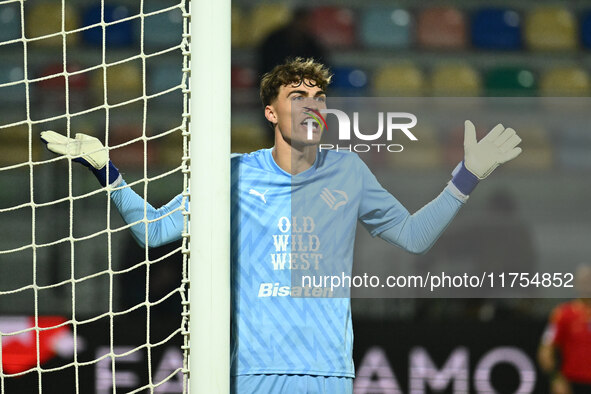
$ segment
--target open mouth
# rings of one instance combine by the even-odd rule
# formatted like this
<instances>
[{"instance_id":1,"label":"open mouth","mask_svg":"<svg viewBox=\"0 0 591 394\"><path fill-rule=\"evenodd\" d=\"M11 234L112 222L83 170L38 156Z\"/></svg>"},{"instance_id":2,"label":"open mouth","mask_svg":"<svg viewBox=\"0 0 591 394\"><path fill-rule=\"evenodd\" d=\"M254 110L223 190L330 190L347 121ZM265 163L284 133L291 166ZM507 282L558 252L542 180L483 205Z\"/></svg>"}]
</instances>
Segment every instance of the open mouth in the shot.
<instances>
[{"instance_id":1,"label":"open mouth","mask_svg":"<svg viewBox=\"0 0 591 394\"><path fill-rule=\"evenodd\" d=\"M306 128L311 127L313 131L319 131L321 126L317 120L311 117L305 117L300 123L300 125L302 125L306 127Z\"/></svg>"}]
</instances>

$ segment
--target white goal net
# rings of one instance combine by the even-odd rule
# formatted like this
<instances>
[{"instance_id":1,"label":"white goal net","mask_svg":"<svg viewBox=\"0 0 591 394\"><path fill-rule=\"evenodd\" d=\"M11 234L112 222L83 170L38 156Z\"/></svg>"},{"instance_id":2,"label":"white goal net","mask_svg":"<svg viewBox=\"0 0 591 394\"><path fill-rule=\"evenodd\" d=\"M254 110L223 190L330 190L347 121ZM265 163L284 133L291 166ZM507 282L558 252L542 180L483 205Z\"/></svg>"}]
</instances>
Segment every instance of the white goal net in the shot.
<instances>
[{"instance_id":1,"label":"white goal net","mask_svg":"<svg viewBox=\"0 0 591 394\"><path fill-rule=\"evenodd\" d=\"M113 393L117 392L168 393L187 392L188 358L188 241L187 218L181 241L154 249L138 246L129 229L132 224L148 225L146 217L135 223L125 224L110 198L113 189L101 187L89 171L67 157L51 154L38 137L41 131L52 130L69 137L81 132L97 137L109 148L110 157L130 187L157 208L181 192L184 202L188 201L188 131L189 27L188 6L184 0L95 0L0 0L0 393Z\"/></svg>"}]
</instances>

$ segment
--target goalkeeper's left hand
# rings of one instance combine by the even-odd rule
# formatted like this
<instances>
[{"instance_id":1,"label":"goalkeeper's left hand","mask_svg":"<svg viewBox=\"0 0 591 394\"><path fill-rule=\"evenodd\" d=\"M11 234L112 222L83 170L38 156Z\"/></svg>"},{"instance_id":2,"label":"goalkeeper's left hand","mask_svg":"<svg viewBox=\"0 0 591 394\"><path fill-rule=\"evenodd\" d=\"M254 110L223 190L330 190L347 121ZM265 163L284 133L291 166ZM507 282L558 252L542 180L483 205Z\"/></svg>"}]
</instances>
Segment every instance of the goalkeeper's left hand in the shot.
<instances>
[{"instance_id":1,"label":"goalkeeper's left hand","mask_svg":"<svg viewBox=\"0 0 591 394\"><path fill-rule=\"evenodd\" d=\"M465 120L464 147L464 159L456 168L453 173L452 183L465 195L469 195L476 186L480 180L484 179L492 173L499 165L515 158L522 152L521 148L517 147L521 141L521 139L512 128L506 128L501 124L496 125L484 138L477 142L475 126L471 121Z\"/></svg>"},{"instance_id":2,"label":"goalkeeper's left hand","mask_svg":"<svg viewBox=\"0 0 591 394\"><path fill-rule=\"evenodd\" d=\"M109 159L108 151L101 142L97 138L81 133L76 134L75 138L69 138L53 131L42 131L40 137L50 151L62 155L72 156L74 161L82 164L90 169L98 179L102 186L108 185L113 187L117 186L122 182L122 178L118 170ZM107 180L107 167L108 169L108 183Z\"/></svg>"}]
</instances>

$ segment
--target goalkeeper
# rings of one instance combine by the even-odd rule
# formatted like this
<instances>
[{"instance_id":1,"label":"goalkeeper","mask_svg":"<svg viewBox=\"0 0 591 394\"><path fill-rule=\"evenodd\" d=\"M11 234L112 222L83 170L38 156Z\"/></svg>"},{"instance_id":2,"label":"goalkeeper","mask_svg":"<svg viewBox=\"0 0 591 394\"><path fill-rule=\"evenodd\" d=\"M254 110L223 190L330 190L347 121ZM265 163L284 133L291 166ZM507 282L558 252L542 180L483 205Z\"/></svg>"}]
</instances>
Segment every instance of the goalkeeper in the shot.
<instances>
[{"instance_id":1,"label":"goalkeeper","mask_svg":"<svg viewBox=\"0 0 591 394\"><path fill-rule=\"evenodd\" d=\"M311 102L316 109L325 107L325 92L331 78L328 68L310 59L296 58L276 67L262 78L260 92L266 118L274 128L275 144L273 148L231 157L232 245L231 253L232 275L232 367L232 391L238 393L352 393L354 370L352 355L353 335L349 298L298 297L297 288L291 288L291 268L306 265L328 266L343 262L350 268L353 258L353 243L358 220L373 235L413 253L424 253L430 248L466 201L478 182L490 175L497 166L516 157L522 151L517 146L521 140L512 129L497 124L481 141L477 141L474 124L465 121L464 159L453 172L451 180L437 197L411 216L398 200L382 187L361 159L355 153L318 150L321 132L316 124L312 140L306 139L306 123L310 121L298 112L292 112L292 103ZM135 224L131 228L139 243L154 247L180 238L183 225L181 194L158 210L147 204L147 217L144 217L144 200L128 187L116 168L108 159L108 152L97 139L79 133L72 140L50 130L40 135L52 152L71 156L92 170L103 186L111 187L111 197L126 222ZM293 192L303 189L309 198L306 209L322 213L314 216L312 224L292 209ZM308 229L317 237L316 253L305 253L296 231L301 231L306 220ZM325 189L344 196L337 210L333 204L327 211Z\"/></svg>"}]
</instances>

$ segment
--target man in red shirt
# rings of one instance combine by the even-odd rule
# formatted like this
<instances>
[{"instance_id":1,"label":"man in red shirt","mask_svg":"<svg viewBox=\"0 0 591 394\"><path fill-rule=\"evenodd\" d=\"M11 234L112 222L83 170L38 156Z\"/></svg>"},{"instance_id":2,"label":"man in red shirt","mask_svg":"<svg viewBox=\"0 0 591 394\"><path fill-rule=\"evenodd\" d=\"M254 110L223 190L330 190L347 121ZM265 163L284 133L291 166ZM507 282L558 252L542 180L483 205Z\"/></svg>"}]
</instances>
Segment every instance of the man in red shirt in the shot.
<instances>
[{"instance_id":1,"label":"man in red shirt","mask_svg":"<svg viewBox=\"0 0 591 394\"><path fill-rule=\"evenodd\" d=\"M583 265L577 270L575 286L581 298L560 305L554 309L540 345L538 357L541 368L551 375L551 394L568 394L591 393L591 265ZM557 368L557 349L562 361L560 368Z\"/></svg>"}]
</instances>

